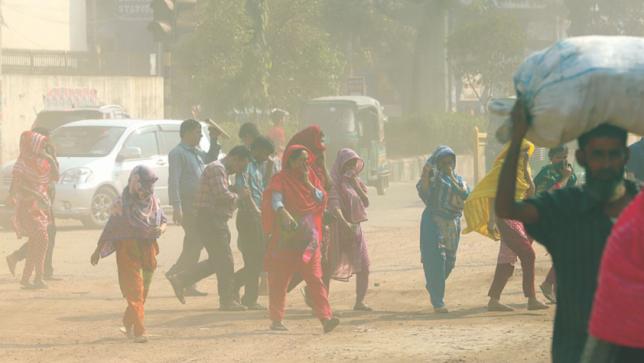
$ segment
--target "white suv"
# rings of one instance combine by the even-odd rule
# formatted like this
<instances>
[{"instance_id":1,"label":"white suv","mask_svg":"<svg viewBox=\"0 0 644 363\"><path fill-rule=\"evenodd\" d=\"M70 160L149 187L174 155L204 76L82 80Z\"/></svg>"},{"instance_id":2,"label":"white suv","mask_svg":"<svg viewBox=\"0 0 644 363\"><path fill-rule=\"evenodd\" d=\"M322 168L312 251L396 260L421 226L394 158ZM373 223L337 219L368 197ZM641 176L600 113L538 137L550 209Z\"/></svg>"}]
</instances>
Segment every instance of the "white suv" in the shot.
<instances>
[{"instance_id":1,"label":"white suv","mask_svg":"<svg viewBox=\"0 0 644 363\"><path fill-rule=\"evenodd\" d=\"M182 120L141 120L131 119L115 120L88 120L72 122L54 130L51 136L57 151L61 177L56 187L56 196L54 206L55 218L68 218L80 220L85 226L95 228L103 226L109 217L110 207L127 183L131 170L138 165L145 165L153 169L159 179L155 186L155 190L164 208L169 208L167 184L168 180L168 154L180 141L180 127ZM5 201L11 180L12 162L3 167L0 194L0 201ZM204 124L203 137L200 146L206 151L209 147L208 129Z\"/></svg>"}]
</instances>

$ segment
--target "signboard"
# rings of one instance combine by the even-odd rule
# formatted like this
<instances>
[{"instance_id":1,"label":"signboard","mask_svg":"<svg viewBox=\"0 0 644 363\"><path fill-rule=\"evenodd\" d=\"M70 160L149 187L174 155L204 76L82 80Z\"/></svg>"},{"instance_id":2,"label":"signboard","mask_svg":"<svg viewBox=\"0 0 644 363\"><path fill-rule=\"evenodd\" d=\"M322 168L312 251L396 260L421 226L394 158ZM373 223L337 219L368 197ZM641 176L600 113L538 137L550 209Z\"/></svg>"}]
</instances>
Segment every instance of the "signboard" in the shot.
<instances>
[{"instance_id":1,"label":"signboard","mask_svg":"<svg viewBox=\"0 0 644 363\"><path fill-rule=\"evenodd\" d=\"M59 109L79 108L86 107L95 107L99 105L98 93L96 89L84 88L73 88L61 87L59 88L50 88L43 96L43 103L44 109L54 110Z\"/></svg>"},{"instance_id":2,"label":"signboard","mask_svg":"<svg viewBox=\"0 0 644 363\"><path fill-rule=\"evenodd\" d=\"M153 17L153 11L150 6L151 0L117 0L117 15L120 20L148 21L151 21Z\"/></svg>"}]
</instances>

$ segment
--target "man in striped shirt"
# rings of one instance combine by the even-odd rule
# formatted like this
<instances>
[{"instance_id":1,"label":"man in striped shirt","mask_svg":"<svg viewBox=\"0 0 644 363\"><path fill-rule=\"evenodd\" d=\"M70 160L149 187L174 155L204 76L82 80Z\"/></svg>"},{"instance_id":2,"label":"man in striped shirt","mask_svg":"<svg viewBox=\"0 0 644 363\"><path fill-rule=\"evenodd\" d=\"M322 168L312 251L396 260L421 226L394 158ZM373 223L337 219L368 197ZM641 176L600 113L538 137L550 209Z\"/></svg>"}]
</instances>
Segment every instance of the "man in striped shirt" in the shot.
<instances>
[{"instance_id":1,"label":"man in striped shirt","mask_svg":"<svg viewBox=\"0 0 644 363\"><path fill-rule=\"evenodd\" d=\"M247 198L249 193L248 189L231 188L228 176L243 172L246 168L251 156L250 151L244 146L236 146L221 160L217 160L207 165L200 179L199 186L195 201L195 207L197 211L197 229L200 237L208 253L208 259L168 277L176 296L181 303L185 303L184 294L184 289L213 274L217 274L220 310L227 311L234 311L247 310L244 306L234 301L233 285L234 281L234 264L230 244L231 237L228 222L237 207L238 198Z\"/></svg>"},{"instance_id":2,"label":"man in striped shirt","mask_svg":"<svg viewBox=\"0 0 644 363\"><path fill-rule=\"evenodd\" d=\"M514 200L517 167L521 143L529 127L523 103L518 99L512 112L513 127L511 144L501 172L496 199L496 215L501 218L517 220L524 223L527 232L546 248L552 257L554 267L557 272L557 305L552 346L552 360L556 363L579 362L587 337L588 323L597 281L600 260L614 221L638 192L637 185L624 179L624 170L629 154L626 142L627 134L625 130L609 125L602 125L580 136L576 155L578 162L586 170L586 182L583 186L566 188L541 194L533 198L518 202Z\"/></svg>"}]
</instances>

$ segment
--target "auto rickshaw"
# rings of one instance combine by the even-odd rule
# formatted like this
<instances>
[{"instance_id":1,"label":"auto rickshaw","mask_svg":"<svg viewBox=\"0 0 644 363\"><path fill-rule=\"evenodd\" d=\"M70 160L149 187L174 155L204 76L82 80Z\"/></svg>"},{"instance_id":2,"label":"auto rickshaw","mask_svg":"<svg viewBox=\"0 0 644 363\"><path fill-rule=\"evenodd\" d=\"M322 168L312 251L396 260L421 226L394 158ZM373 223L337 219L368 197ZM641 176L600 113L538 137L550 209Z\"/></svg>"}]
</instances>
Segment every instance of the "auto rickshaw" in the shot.
<instances>
[{"instance_id":1,"label":"auto rickshaw","mask_svg":"<svg viewBox=\"0 0 644 363\"><path fill-rule=\"evenodd\" d=\"M333 96L313 99L304 104L301 120L301 126L304 127L315 124L321 127L325 135L325 142L327 146L327 164L331 166L335 159L338 151L342 148L351 148L357 151L365 161L365 171L363 175L367 185L376 187L378 195L383 195L389 183L390 170L386 153L384 129L385 116L379 102L371 97L361 96Z\"/></svg>"}]
</instances>

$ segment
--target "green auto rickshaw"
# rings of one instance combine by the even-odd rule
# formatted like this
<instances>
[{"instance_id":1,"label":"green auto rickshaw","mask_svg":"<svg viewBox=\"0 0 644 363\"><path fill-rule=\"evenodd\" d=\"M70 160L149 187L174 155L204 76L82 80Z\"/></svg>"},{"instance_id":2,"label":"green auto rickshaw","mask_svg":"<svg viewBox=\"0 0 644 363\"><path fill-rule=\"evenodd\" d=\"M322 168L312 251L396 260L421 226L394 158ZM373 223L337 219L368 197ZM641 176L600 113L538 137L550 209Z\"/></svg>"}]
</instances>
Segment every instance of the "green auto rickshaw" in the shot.
<instances>
[{"instance_id":1,"label":"green auto rickshaw","mask_svg":"<svg viewBox=\"0 0 644 363\"><path fill-rule=\"evenodd\" d=\"M381 105L376 99L364 96L332 96L313 99L304 104L301 120L301 126L304 127L315 124L321 127L325 135L325 142L327 146L328 165L332 165L335 160L338 151L343 148L351 148L357 151L365 161L365 169L363 177L368 185L376 187L379 195L383 195L389 183L390 170L386 152L384 129L385 116Z\"/></svg>"}]
</instances>

